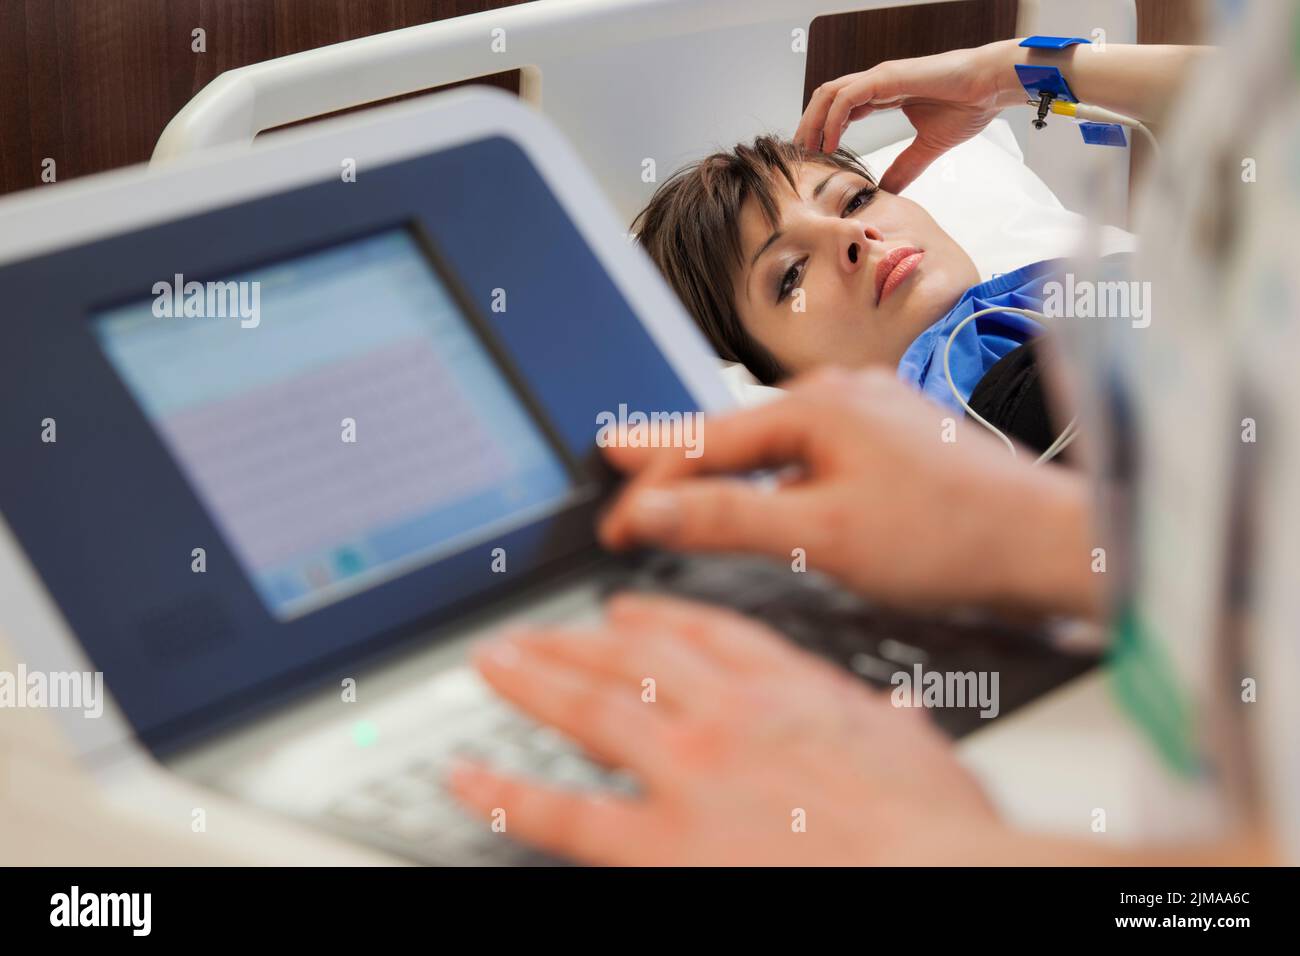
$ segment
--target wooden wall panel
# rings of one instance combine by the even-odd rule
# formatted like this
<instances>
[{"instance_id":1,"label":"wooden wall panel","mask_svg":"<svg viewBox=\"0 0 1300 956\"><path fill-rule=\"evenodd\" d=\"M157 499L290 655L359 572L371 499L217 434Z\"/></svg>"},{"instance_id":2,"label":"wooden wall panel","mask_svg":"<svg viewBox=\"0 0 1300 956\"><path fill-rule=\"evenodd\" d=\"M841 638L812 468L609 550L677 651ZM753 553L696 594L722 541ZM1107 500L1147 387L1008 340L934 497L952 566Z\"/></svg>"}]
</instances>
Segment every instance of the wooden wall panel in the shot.
<instances>
[{"instance_id":1,"label":"wooden wall panel","mask_svg":"<svg viewBox=\"0 0 1300 956\"><path fill-rule=\"evenodd\" d=\"M1138 42L1150 44L1174 44L1193 45L1205 43L1207 38L1205 0L1136 0L1138 16Z\"/></svg>"},{"instance_id":2,"label":"wooden wall panel","mask_svg":"<svg viewBox=\"0 0 1300 956\"><path fill-rule=\"evenodd\" d=\"M1018 0L969 0L965 2L945 2L820 17L814 20L809 34L808 57L803 102L806 106L814 90L822 83L845 74L863 71L882 61L933 54L952 49L975 46L1015 36Z\"/></svg>"},{"instance_id":3,"label":"wooden wall panel","mask_svg":"<svg viewBox=\"0 0 1300 956\"><path fill-rule=\"evenodd\" d=\"M228 69L353 38L530 0L0 0L0 193L39 185L42 159L55 159L59 181L146 160L166 123L205 84ZM865 69L881 60L923 55L1014 35L1017 0L968 0L817 18L811 29L804 99L824 80ZM1189 42L1199 38L1200 23L1191 0L1138 0L1140 36L1143 42ZM517 70L480 80L518 92ZM191 30L201 26L207 31L207 53L191 53Z\"/></svg>"},{"instance_id":4,"label":"wooden wall panel","mask_svg":"<svg viewBox=\"0 0 1300 956\"><path fill-rule=\"evenodd\" d=\"M523 2L529 0L0 0L0 193L39 185L42 160L54 158L59 181L146 160L166 123L204 85L224 71L255 62L376 33ZM485 81L518 92L518 74L513 71ZM206 31L206 53L191 52L191 31L200 26Z\"/></svg>"}]
</instances>

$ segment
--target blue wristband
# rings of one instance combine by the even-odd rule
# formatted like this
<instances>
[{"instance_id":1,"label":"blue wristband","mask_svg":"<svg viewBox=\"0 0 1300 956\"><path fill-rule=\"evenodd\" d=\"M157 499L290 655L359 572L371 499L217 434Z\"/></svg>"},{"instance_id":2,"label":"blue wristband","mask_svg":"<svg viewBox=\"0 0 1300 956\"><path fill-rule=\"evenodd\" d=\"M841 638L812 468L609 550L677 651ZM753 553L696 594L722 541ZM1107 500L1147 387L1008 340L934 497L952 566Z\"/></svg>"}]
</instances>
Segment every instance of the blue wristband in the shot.
<instances>
[{"instance_id":1,"label":"blue wristband","mask_svg":"<svg viewBox=\"0 0 1300 956\"><path fill-rule=\"evenodd\" d=\"M1022 40L1019 46L1030 48L1063 50L1074 44L1086 44L1090 43L1089 39L1077 37L1066 37L1035 35Z\"/></svg>"},{"instance_id":2,"label":"blue wristband","mask_svg":"<svg viewBox=\"0 0 1300 956\"><path fill-rule=\"evenodd\" d=\"M1068 85L1061 71L1055 66L1016 64L1015 69L1018 78L1030 99L1037 101L1042 93L1049 93L1053 98L1062 99L1068 102L1078 102Z\"/></svg>"},{"instance_id":3,"label":"blue wristband","mask_svg":"<svg viewBox=\"0 0 1300 956\"><path fill-rule=\"evenodd\" d=\"M1030 100L1039 100L1045 93L1052 99L1060 99L1069 102L1078 102L1060 70L1056 66L1041 65L1015 64L1016 73ZM1085 143L1092 145L1117 146L1122 147L1128 145L1122 127L1115 124L1085 122L1079 124L1081 135ZM1021 41L1020 47L1054 50L1062 50L1077 44L1088 44L1089 40L1078 37L1059 37L1035 35ZM1036 125L1041 127L1043 116L1040 108L1040 120Z\"/></svg>"}]
</instances>

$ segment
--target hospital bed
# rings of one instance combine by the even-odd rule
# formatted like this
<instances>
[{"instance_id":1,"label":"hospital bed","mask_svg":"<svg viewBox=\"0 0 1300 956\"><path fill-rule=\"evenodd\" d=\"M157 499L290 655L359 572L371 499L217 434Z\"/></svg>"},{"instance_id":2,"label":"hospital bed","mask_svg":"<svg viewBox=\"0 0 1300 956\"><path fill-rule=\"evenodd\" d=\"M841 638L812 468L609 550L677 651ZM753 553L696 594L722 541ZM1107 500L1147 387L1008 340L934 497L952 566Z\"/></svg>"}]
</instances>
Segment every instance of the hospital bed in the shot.
<instances>
[{"instance_id":1,"label":"hospital bed","mask_svg":"<svg viewBox=\"0 0 1300 956\"><path fill-rule=\"evenodd\" d=\"M643 181L643 161L653 158L659 182L685 162L763 132L793 133L801 113L807 55L795 48L818 16L918 5L917 0L539 0L367 37L226 71L202 90L168 123L153 152L153 163L163 163L216 145L253 143L259 134L288 124L505 71L520 70L519 96L545 114L576 146L624 222L629 222L653 192L655 181ZM1030 136L1028 111L1020 108L1013 127L1026 160L1067 208L1081 210L1090 203L1104 221L1124 224L1128 171L1127 150L1089 149L1087 178L1062 163L1062 155L1079 154L1077 133L1063 122ZM1016 32L1072 34L1119 43L1136 41L1135 0L1020 0ZM876 114L850 128L846 144L866 154L910 135L910 126L899 112Z\"/></svg>"},{"instance_id":2,"label":"hospital bed","mask_svg":"<svg viewBox=\"0 0 1300 956\"><path fill-rule=\"evenodd\" d=\"M921 4L914 0L540 0L372 36L245 66L223 74L198 93L167 125L151 158L158 165L216 146L253 145L259 135L278 128L468 80L518 69L520 97L550 119L574 144L624 223L630 224L660 182L685 163L767 131L791 136L802 112L808 35L816 17ZM977 140L950 153L907 191L966 249L985 278L1030 262L1077 252L1083 216L1120 226L1127 222L1129 150L1080 147L1078 134L1066 122L1031 132L1029 108L1017 108ZM1121 43L1137 39L1134 0L1020 0L1016 33L1072 34ZM913 132L902 113L888 110L851 125L843 140L880 176ZM737 401L754 403L771 395L741 366L726 367L726 381ZM1131 251L1132 237L1111 227L1100 237L1098 252Z\"/></svg>"}]
</instances>

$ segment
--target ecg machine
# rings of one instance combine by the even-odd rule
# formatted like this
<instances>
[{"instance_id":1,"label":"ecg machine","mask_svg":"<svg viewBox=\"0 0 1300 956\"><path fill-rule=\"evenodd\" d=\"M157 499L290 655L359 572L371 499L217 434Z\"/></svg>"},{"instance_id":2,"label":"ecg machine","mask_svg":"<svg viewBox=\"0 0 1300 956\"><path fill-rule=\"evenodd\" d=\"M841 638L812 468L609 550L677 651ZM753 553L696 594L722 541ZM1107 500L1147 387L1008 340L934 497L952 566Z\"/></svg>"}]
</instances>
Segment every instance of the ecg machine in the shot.
<instances>
[{"instance_id":1,"label":"ecg machine","mask_svg":"<svg viewBox=\"0 0 1300 956\"><path fill-rule=\"evenodd\" d=\"M573 786L635 790L636 782L498 702L465 663L467 645L513 618L576 621L597 618L602 597L618 587L661 590L728 604L756 616L881 687L900 669L999 669L1003 713L1092 666L1092 658L1064 653L1046 632L970 615L930 619L887 613L819 576L752 558L604 554L594 539L594 519L617 482L595 451L598 414L617 408L715 412L729 405L713 356L646 256L633 247L574 150L536 113L502 93L476 90L444 94L277 135L250 151L216 151L166 168L113 173L0 202L0 429L7 460L0 473L0 621L32 670L102 672L113 701L100 720L60 711L65 731L87 767L101 771L144 756L195 782L419 862L538 862L540 858L461 812L441 790L447 758L460 753ZM936 716L953 735L977 728L979 713L947 710Z\"/></svg>"}]
</instances>

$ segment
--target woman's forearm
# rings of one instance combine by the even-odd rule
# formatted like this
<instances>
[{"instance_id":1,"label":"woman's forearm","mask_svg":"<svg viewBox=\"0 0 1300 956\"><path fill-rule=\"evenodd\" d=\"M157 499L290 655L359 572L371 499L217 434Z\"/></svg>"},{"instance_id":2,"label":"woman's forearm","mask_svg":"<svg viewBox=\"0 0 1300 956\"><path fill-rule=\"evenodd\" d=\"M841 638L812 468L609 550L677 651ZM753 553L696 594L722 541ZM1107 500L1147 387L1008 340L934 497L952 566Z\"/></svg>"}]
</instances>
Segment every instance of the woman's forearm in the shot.
<instances>
[{"instance_id":1,"label":"woman's forearm","mask_svg":"<svg viewBox=\"0 0 1300 956\"><path fill-rule=\"evenodd\" d=\"M1148 123L1158 122L1175 96L1194 60L1213 52L1213 47L1107 43L1102 49L1088 44L1077 44L1060 51L1020 47L1018 38L991 43L985 47L1000 90L999 102L1006 107L1026 102L1027 97L1016 76L1015 64L1051 65L1059 68L1076 97L1081 101L1129 115Z\"/></svg>"}]
</instances>

